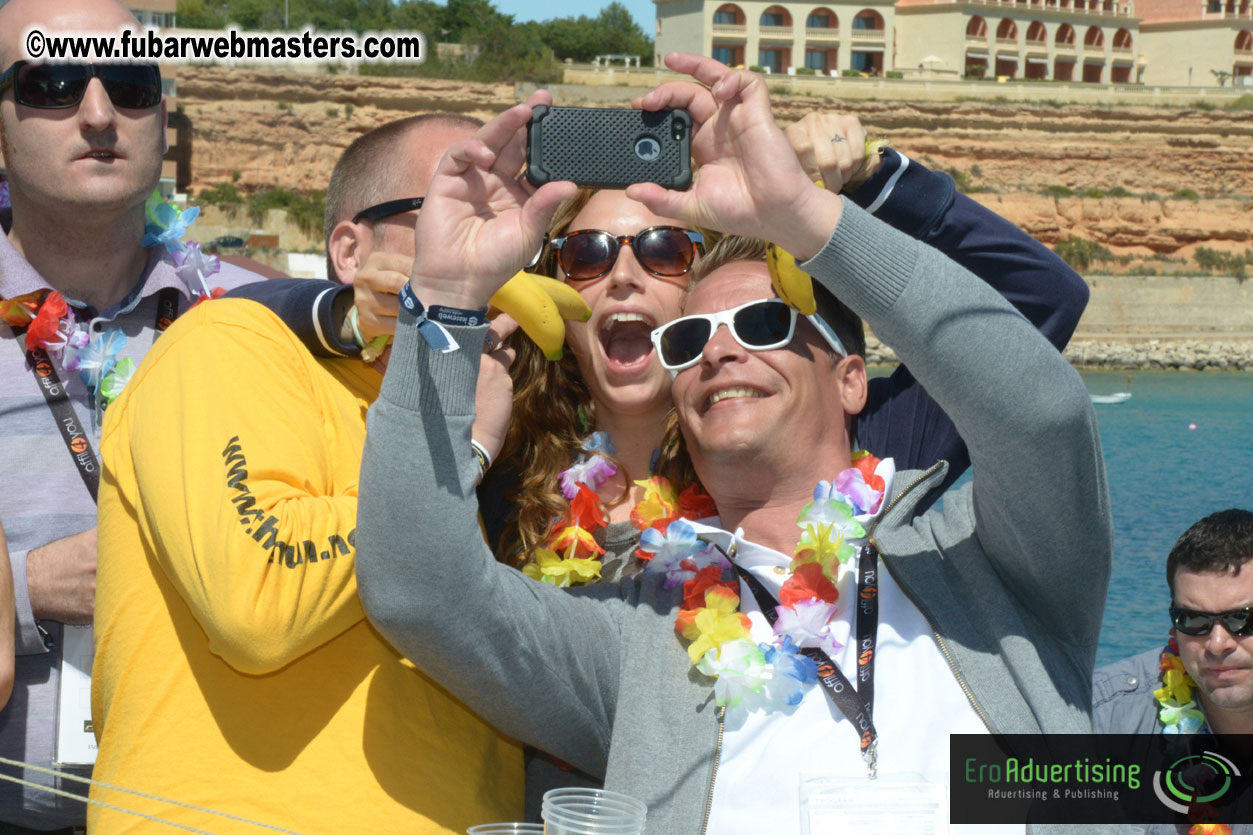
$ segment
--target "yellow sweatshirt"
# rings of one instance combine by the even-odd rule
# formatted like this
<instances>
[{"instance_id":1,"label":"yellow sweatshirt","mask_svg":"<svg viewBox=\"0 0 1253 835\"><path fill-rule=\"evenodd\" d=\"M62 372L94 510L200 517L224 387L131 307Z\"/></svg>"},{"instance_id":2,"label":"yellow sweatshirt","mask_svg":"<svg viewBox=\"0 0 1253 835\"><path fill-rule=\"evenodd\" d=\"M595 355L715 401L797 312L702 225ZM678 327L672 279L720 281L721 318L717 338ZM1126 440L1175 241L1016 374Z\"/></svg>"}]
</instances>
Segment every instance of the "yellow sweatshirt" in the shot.
<instances>
[{"instance_id":1,"label":"yellow sweatshirt","mask_svg":"<svg viewBox=\"0 0 1253 835\"><path fill-rule=\"evenodd\" d=\"M354 576L355 518L367 407L378 392L382 376L356 359L315 360L273 313L250 301L222 299L203 304L179 319L158 341L107 415L103 439L92 713L100 747L95 780L302 833L459 833L475 823L521 819L522 771L519 745L495 732L393 650L363 617ZM265 832L241 822L93 786L92 798L211 832ZM88 824L96 834L151 830L152 823L92 805Z\"/></svg>"}]
</instances>

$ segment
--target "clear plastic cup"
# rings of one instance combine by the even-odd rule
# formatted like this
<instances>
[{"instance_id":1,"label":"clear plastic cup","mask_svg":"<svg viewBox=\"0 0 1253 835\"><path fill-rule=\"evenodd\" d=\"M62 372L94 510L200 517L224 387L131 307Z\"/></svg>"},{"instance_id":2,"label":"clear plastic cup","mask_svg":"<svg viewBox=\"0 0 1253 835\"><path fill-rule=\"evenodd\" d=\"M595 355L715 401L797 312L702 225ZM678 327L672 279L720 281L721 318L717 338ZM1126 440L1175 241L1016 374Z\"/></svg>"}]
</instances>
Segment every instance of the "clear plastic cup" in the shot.
<instances>
[{"instance_id":1,"label":"clear plastic cup","mask_svg":"<svg viewBox=\"0 0 1253 835\"><path fill-rule=\"evenodd\" d=\"M467 831L467 835L542 835L544 831L544 825L537 823L504 822L483 824L470 827Z\"/></svg>"},{"instance_id":2,"label":"clear plastic cup","mask_svg":"<svg viewBox=\"0 0 1253 835\"><path fill-rule=\"evenodd\" d=\"M542 805L542 817L545 823L544 835L643 835L647 810L645 804L629 796L606 790L579 788L553 789L545 793Z\"/></svg>"}]
</instances>

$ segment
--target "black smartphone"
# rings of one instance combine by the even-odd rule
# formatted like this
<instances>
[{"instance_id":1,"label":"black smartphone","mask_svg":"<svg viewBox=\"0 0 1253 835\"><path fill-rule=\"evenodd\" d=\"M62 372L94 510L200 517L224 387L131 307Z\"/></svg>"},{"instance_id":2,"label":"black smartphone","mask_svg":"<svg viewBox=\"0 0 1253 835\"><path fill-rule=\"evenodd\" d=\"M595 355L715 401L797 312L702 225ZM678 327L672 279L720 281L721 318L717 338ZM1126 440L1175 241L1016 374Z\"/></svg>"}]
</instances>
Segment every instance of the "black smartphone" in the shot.
<instances>
[{"instance_id":1,"label":"black smartphone","mask_svg":"<svg viewBox=\"0 0 1253 835\"><path fill-rule=\"evenodd\" d=\"M671 189L687 189L692 181L691 158L691 117L682 109L655 111L607 108L559 107L537 105L528 126L527 179L536 186L549 182L569 180L581 186L604 188L624 188L632 183L652 182Z\"/></svg>"}]
</instances>

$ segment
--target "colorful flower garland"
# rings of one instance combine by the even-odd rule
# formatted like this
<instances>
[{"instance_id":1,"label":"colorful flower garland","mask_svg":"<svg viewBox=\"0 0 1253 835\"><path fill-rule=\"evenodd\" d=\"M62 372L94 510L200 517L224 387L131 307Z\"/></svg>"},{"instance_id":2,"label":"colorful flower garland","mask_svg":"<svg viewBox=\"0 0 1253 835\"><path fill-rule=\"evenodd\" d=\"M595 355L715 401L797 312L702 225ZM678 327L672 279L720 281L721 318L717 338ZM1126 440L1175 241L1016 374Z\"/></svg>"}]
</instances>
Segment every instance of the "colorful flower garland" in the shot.
<instances>
[{"instance_id":1,"label":"colorful flower garland","mask_svg":"<svg viewBox=\"0 0 1253 835\"><path fill-rule=\"evenodd\" d=\"M1167 648L1161 655L1159 666L1162 687L1154 691L1154 696L1160 707L1159 715L1165 734L1191 734L1200 730L1204 723L1204 715L1197 705L1191 689L1197 686L1185 669L1178 653L1177 638L1172 628Z\"/></svg>"},{"instance_id":2,"label":"colorful flower garland","mask_svg":"<svg viewBox=\"0 0 1253 835\"><path fill-rule=\"evenodd\" d=\"M862 452L854 457L854 466L840 473L833 482L819 482L812 499L801 511L796 522L802 531L790 567L790 576L781 587L772 642L757 644L751 639L749 618L739 612L738 580L723 575L730 565L706 543L696 539L689 525L681 521L669 524L663 537L643 537L639 550L652 553L645 571L666 571L667 586L683 581L685 598L675 623L676 632L690 642L686 652L700 673L713 678L716 704L750 710L775 710L798 704L817 679L817 664L799 651L812 646L834 656L843 647L830 628L839 610L837 584L841 567L855 555L854 542L867 534L855 516L878 513L887 487L883 473L892 471L892 464Z\"/></svg>"},{"instance_id":3,"label":"colorful flower garland","mask_svg":"<svg viewBox=\"0 0 1253 835\"><path fill-rule=\"evenodd\" d=\"M25 343L28 349L41 348L67 372L77 372L95 401L97 421L105 408L120 394L134 373L135 363L129 358L117 359L128 340L121 328L112 328L93 337L86 324L77 321L73 310L59 291L41 290L0 302L0 319L11 327L26 327ZM221 270L217 256L204 256L197 242L183 243L182 238L199 213L198 206L181 212L165 202L155 190L145 205L146 226L141 245L147 247L162 245L171 257L177 274L188 286L197 303L224 294L224 288L208 288L207 277Z\"/></svg>"},{"instance_id":4,"label":"colorful flower garland","mask_svg":"<svg viewBox=\"0 0 1253 835\"><path fill-rule=\"evenodd\" d=\"M892 471L892 465L861 451L853 457L854 466L840 473L832 482L820 481L797 520L802 532L795 550L789 579L782 586L773 643L757 644L750 639L750 619L739 612L739 585L727 560L711 544L699 538L689 521L717 515L713 500L695 484L678 493L664 476L634 482L644 488L644 496L631 512L631 521L642 533L636 554L645 562L644 572L665 574L664 588L683 585L684 599L676 621L675 630L690 643L686 651L698 671L714 679L715 697L718 705L770 710L799 703L817 679L817 665L799 650L814 646L834 655L843 647L830 630L838 609L837 583L840 569L855 554L854 541L866 535L856 515L878 513L887 487L882 473ZM618 472L608 457L615 453L606 433L591 434L577 462L561 474L562 493L570 500L570 512L549 538L548 548L538 549L523 571L534 579L564 587L599 580L603 549L595 541L595 531L606 525L595 489Z\"/></svg>"}]
</instances>

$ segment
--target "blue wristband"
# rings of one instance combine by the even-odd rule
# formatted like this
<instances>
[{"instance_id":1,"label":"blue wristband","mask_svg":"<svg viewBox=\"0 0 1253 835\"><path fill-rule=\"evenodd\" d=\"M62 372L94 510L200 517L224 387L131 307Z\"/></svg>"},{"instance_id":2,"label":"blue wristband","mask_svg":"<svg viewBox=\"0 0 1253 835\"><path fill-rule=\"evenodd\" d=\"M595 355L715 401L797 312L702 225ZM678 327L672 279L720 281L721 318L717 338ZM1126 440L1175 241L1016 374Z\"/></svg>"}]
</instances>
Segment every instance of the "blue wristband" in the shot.
<instances>
[{"instance_id":1,"label":"blue wristband","mask_svg":"<svg viewBox=\"0 0 1253 835\"><path fill-rule=\"evenodd\" d=\"M400 304L415 317L415 324L429 347L442 353L454 351L459 349L459 345L449 332L438 322L428 318L426 310L413 291L409 282L405 283L399 294Z\"/></svg>"}]
</instances>

